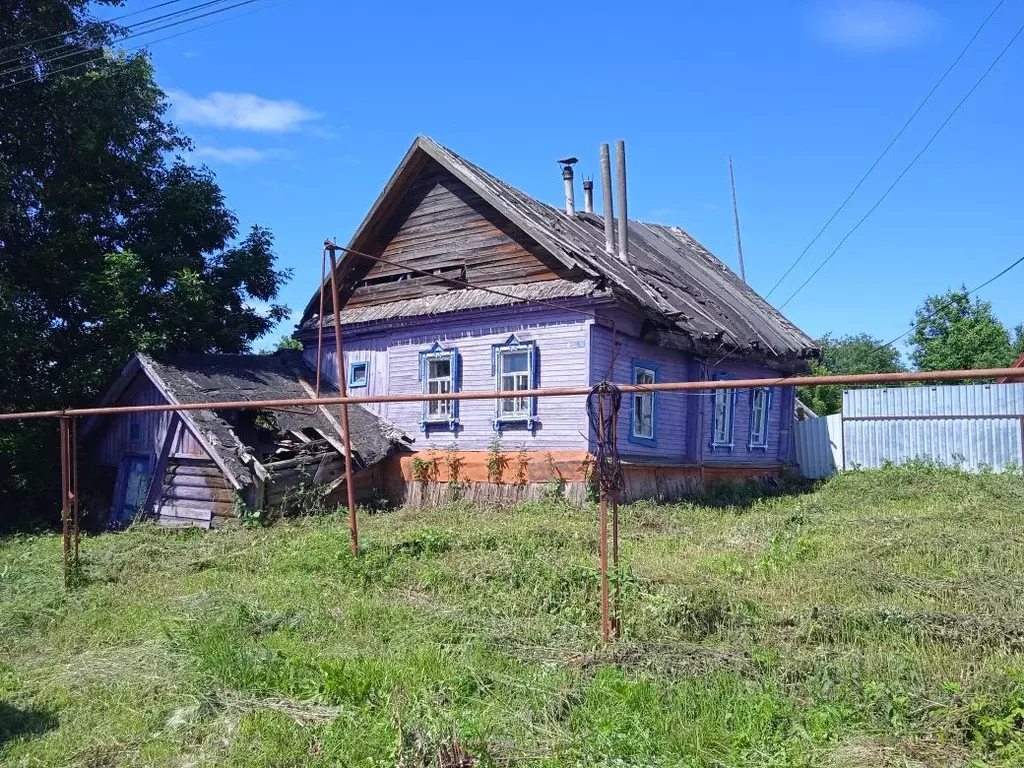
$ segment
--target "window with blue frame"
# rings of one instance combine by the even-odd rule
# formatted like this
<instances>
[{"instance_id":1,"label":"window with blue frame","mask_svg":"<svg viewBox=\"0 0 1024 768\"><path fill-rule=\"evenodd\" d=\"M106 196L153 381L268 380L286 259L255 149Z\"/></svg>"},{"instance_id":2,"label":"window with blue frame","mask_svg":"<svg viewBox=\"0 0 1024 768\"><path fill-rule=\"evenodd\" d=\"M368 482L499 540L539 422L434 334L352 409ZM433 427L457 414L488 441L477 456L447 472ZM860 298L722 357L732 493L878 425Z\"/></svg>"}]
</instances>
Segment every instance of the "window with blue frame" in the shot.
<instances>
[{"instance_id":1,"label":"window with blue frame","mask_svg":"<svg viewBox=\"0 0 1024 768\"><path fill-rule=\"evenodd\" d=\"M496 378L496 390L503 392L514 392L534 389L537 385L537 348L534 341L521 342L514 333L504 344L492 346L492 370ZM510 397L497 399L495 409L494 429L498 430L507 425L523 425L532 430L536 422L536 397Z\"/></svg>"},{"instance_id":2,"label":"window with blue frame","mask_svg":"<svg viewBox=\"0 0 1024 768\"><path fill-rule=\"evenodd\" d=\"M750 424L749 447L753 449L766 449L768 444L768 430L771 402L771 388L753 388L750 397Z\"/></svg>"},{"instance_id":3,"label":"window with blue frame","mask_svg":"<svg viewBox=\"0 0 1024 768\"><path fill-rule=\"evenodd\" d=\"M420 363L419 370L423 394L441 395L459 392L459 357L457 348L445 348L437 341L430 349L420 353ZM421 429L426 432L433 428L456 430L459 423L458 414L458 401L449 399L426 400L422 405Z\"/></svg>"},{"instance_id":4,"label":"window with blue frame","mask_svg":"<svg viewBox=\"0 0 1024 768\"><path fill-rule=\"evenodd\" d=\"M364 361L349 363L347 382L349 388L357 388L366 387L368 383L368 362Z\"/></svg>"},{"instance_id":5,"label":"window with blue frame","mask_svg":"<svg viewBox=\"0 0 1024 768\"><path fill-rule=\"evenodd\" d=\"M656 393L639 391L634 393L632 397L631 422L629 438L631 442L652 446L656 445L656 423L655 419L656 403ZM652 385L656 383L658 367L651 363L634 360L632 366L633 376L633 384L640 385Z\"/></svg>"},{"instance_id":6,"label":"window with blue frame","mask_svg":"<svg viewBox=\"0 0 1024 768\"><path fill-rule=\"evenodd\" d=\"M711 444L712 449L731 449L734 444L734 433L735 389L720 388L714 390L713 403L713 418ZM725 380L733 377L727 374L715 375L714 380Z\"/></svg>"}]
</instances>

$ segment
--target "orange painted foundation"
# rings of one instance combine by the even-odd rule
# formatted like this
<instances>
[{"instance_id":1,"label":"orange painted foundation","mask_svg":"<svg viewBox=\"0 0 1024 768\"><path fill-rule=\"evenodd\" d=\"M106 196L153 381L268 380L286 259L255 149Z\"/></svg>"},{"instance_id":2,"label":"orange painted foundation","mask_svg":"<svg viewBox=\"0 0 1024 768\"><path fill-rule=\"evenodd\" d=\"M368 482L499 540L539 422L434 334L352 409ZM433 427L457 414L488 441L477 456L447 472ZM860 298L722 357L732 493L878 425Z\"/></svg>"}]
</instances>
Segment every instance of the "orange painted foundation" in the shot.
<instances>
[{"instance_id":1,"label":"orange painted foundation","mask_svg":"<svg viewBox=\"0 0 1024 768\"><path fill-rule=\"evenodd\" d=\"M485 451L459 451L429 450L408 454L394 455L384 462L378 476L382 491L396 504L424 505L442 503L453 498L504 503L549 497L557 488L572 501L587 500L595 458L586 451L508 452L496 457ZM625 486L620 499L625 503L642 499L669 500L693 496L714 484L759 481L766 475L777 476L782 467L672 466L622 463Z\"/></svg>"}]
</instances>

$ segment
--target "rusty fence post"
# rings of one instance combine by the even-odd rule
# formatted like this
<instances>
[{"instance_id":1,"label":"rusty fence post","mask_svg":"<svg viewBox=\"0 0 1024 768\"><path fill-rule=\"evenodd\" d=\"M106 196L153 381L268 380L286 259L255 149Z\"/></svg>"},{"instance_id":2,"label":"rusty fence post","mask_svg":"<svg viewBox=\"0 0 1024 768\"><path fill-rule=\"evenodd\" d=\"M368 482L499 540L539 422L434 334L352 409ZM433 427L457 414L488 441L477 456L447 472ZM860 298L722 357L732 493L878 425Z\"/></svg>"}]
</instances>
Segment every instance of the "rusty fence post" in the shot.
<instances>
[{"instance_id":1,"label":"rusty fence post","mask_svg":"<svg viewBox=\"0 0 1024 768\"><path fill-rule=\"evenodd\" d=\"M603 474L604 466L598 466L600 521L600 584L601 624L602 642L607 646L610 642L609 590L608 575L608 503ZM598 434L599 446L603 447L605 438L604 419L604 396L602 387L598 394Z\"/></svg>"},{"instance_id":2,"label":"rusty fence post","mask_svg":"<svg viewBox=\"0 0 1024 768\"><path fill-rule=\"evenodd\" d=\"M341 397L347 397L347 372L344 365L342 337L340 323L340 292L338 287L336 273L337 269L336 246L327 244L330 256L332 305L333 314L338 386ZM341 403L341 416L345 454L345 470L351 546L353 556L358 556L358 522L355 508L348 403Z\"/></svg>"},{"instance_id":3,"label":"rusty fence post","mask_svg":"<svg viewBox=\"0 0 1024 768\"><path fill-rule=\"evenodd\" d=\"M619 564L619 492L617 488L612 491L612 569L615 580L612 613L612 632L615 639L619 639L621 635L621 583L622 577ZM611 444L617 456L617 412L612 408L611 433Z\"/></svg>"},{"instance_id":4,"label":"rusty fence post","mask_svg":"<svg viewBox=\"0 0 1024 768\"><path fill-rule=\"evenodd\" d=\"M71 583L71 497L70 485L71 479L71 471L69 459L70 435L70 417L62 416L59 419L60 441L61 489L63 545L63 568L65 587L69 587Z\"/></svg>"},{"instance_id":5,"label":"rusty fence post","mask_svg":"<svg viewBox=\"0 0 1024 768\"><path fill-rule=\"evenodd\" d=\"M70 443L69 448L70 456L71 476L69 488L71 497L70 501L73 532L73 557L72 564L76 571L80 566L80 511L79 488L78 443L78 417L71 417L70 432Z\"/></svg>"}]
</instances>

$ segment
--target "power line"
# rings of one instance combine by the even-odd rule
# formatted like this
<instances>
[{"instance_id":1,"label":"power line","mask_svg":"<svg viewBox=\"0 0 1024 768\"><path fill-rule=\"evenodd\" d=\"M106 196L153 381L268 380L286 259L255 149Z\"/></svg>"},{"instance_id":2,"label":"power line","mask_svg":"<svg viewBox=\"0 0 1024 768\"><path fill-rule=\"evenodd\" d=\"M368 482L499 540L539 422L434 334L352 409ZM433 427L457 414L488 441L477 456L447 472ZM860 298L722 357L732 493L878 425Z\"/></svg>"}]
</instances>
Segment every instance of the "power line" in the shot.
<instances>
[{"instance_id":1,"label":"power line","mask_svg":"<svg viewBox=\"0 0 1024 768\"><path fill-rule=\"evenodd\" d=\"M942 84L972 46L993 16L1006 1L999 0L976 30L965 46L948 67L873 163L861 177L851 191L779 279L765 295L767 299L779 287L836 218L845 208L867 179L895 145Z\"/></svg>"},{"instance_id":2,"label":"power line","mask_svg":"<svg viewBox=\"0 0 1024 768\"><path fill-rule=\"evenodd\" d=\"M206 29L225 22L248 15L264 8L273 8L291 1L292 0L279 0L281 1L262 6L221 18L215 19L211 22L177 32L172 35L166 35L155 40L147 40L143 43L122 50L125 52L135 51L159 43ZM84 61L80 61L45 74L49 77L92 65L106 58L106 52L104 51ZM0 85L0 91L25 83L34 82L38 82L39 78L31 76L4 85ZM227 7L222 10L229 10ZM151 30L151 32L156 32L156 30ZM240 3L244 5L247 3Z\"/></svg>"},{"instance_id":3,"label":"power line","mask_svg":"<svg viewBox=\"0 0 1024 768\"><path fill-rule=\"evenodd\" d=\"M252 3L259 0L244 0L229 6L216 8L203 13L150 28L131 32L116 38L115 42L120 42L147 34L160 31ZM69 57L81 55L85 52L77 49L72 51L42 59L41 61L29 63L0 72L0 77L15 75L21 72L35 69ZM208 1L184 10L156 18L162 19L181 15L188 12L224 2L228 0L208 0ZM144 26L158 19L152 19L135 26ZM128 27L130 31L136 27Z\"/></svg>"},{"instance_id":4,"label":"power line","mask_svg":"<svg viewBox=\"0 0 1024 768\"><path fill-rule=\"evenodd\" d=\"M1006 274L1024 262L1024 256L1022 256L1001 271L978 286L966 292L968 296L974 295ZM902 340L916 329L912 326L911 329L891 340L872 349L874 351L884 348ZM938 313L939 307L931 312L928 319L932 319Z\"/></svg>"},{"instance_id":5,"label":"power line","mask_svg":"<svg viewBox=\"0 0 1024 768\"><path fill-rule=\"evenodd\" d=\"M790 303L813 279L830 260L835 256L851 235L855 233L888 196L937 138L952 119L1010 49L1024 31L1024 24L1016 32L963 98L956 105L930 137L925 145L912 159L880 197L852 228L846 233L828 256L821 262L804 282L779 306L780 310Z\"/></svg>"},{"instance_id":6,"label":"power line","mask_svg":"<svg viewBox=\"0 0 1024 768\"><path fill-rule=\"evenodd\" d=\"M211 5L227 2L230 0L209 0L199 4L141 21L123 28L119 28L118 32L110 34L113 39L125 39L129 32L137 31L141 34L142 28L158 21L181 16ZM35 53L36 61L30 61L21 65L22 69L33 68L38 65L47 63L58 58L55 52L75 48L80 49L72 51L66 55L73 55L80 52L82 46L77 43L62 43ZM19 55L0 62L0 66L18 62L24 59L24 55ZM19 68L12 68L10 72L16 72Z\"/></svg>"},{"instance_id":7,"label":"power line","mask_svg":"<svg viewBox=\"0 0 1024 768\"><path fill-rule=\"evenodd\" d=\"M72 29L21 43L9 45L0 49L0 54L16 48L28 48L39 43L73 34L76 30ZM140 10L103 20L93 20L93 23L111 23L162 7L176 3L186 1L184 0L167 0ZM58 48L63 46L55 46ZM5 61L3 64L9 63Z\"/></svg>"}]
</instances>

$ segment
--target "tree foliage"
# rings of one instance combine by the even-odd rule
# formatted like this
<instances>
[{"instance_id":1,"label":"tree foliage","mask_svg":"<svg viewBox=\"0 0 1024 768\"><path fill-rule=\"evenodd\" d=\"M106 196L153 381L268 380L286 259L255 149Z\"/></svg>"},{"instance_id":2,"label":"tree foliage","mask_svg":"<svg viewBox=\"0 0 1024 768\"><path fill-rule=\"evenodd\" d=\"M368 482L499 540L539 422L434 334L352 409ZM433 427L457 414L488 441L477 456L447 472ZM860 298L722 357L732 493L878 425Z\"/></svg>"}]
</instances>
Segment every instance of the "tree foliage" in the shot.
<instances>
[{"instance_id":1,"label":"tree foliage","mask_svg":"<svg viewBox=\"0 0 1024 768\"><path fill-rule=\"evenodd\" d=\"M830 375L900 372L907 370L897 349L867 334L860 334L837 337L827 334L816 342L822 351L821 360L811 364L812 375ZM842 387L837 385L798 388L798 397L820 416L840 412L842 405Z\"/></svg>"},{"instance_id":2,"label":"tree foliage","mask_svg":"<svg viewBox=\"0 0 1024 768\"><path fill-rule=\"evenodd\" d=\"M274 302L287 273L276 268L271 232L256 226L239 241L238 225L210 171L190 166L181 157L191 144L166 118L167 102L146 55L115 55L106 50L117 28L88 18L86 0L16 0L0 4L0 45L8 62L0 75L0 318L0 352L7 368L0 380L0 409L29 410L88 404L136 349L241 352L289 313ZM0 426L0 502L5 510L53 505L55 453L52 422ZM60 60L47 63L47 51L60 44Z\"/></svg>"},{"instance_id":3,"label":"tree foliage","mask_svg":"<svg viewBox=\"0 0 1024 768\"><path fill-rule=\"evenodd\" d=\"M1019 325L1012 334L993 313L991 302L973 299L965 289L936 296L929 296L915 314L911 339L911 358L918 369L923 371L997 368L1009 366L1020 353L1024 343L1024 329Z\"/></svg>"}]
</instances>

